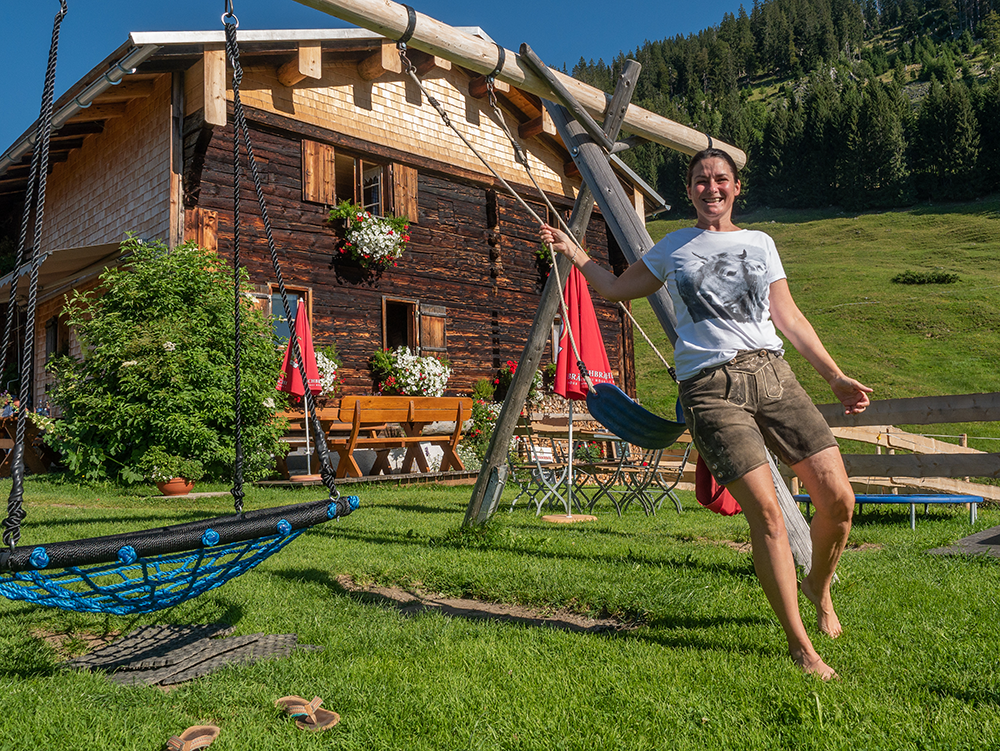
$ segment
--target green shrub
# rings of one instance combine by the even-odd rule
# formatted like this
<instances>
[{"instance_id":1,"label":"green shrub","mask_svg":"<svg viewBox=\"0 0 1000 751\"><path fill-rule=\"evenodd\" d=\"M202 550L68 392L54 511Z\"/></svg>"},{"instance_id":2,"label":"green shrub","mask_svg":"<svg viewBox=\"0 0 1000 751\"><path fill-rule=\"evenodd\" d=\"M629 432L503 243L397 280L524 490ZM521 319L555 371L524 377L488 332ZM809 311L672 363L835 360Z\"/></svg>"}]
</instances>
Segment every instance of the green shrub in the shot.
<instances>
[{"instance_id":1,"label":"green shrub","mask_svg":"<svg viewBox=\"0 0 1000 751\"><path fill-rule=\"evenodd\" d=\"M480 400L486 402L492 402L495 390L494 384L492 380L487 378L481 378L474 383L471 392L471 397L475 400Z\"/></svg>"},{"instance_id":2,"label":"green shrub","mask_svg":"<svg viewBox=\"0 0 1000 751\"><path fill-rule=\"evenodd\" d=\"M899 284L949 284L958 282L960 278L955 274L939 271L906 271L892 277L891 282Z\"/></svg>"},{"instance_id":3,"label":"green shrub","mask_svg":"<svg viewBox=\"0 0 1000 751\"><path fill-rule=\"evenodd\" d=\"M49 365L57 380L52 400L62 413L45 439L61 452L69 471L78 479L143 481L142 457L154 446L171 455L199 461L210 478L232 477L235 458L234 357L234 291L231 273L214 254L189 243L170 251L160 242L147 243L130 236L121 247L128 261L103 273L100 287L90 292L73 292L63 312L80 339L85 358L79 361L65 355L52 358ZM281 446L275 412L285 403L276 388L282 353L269 322L253 305L248 294L242 297L241 374L244 479L266 477Z\"/></svg>"}]
</instances>

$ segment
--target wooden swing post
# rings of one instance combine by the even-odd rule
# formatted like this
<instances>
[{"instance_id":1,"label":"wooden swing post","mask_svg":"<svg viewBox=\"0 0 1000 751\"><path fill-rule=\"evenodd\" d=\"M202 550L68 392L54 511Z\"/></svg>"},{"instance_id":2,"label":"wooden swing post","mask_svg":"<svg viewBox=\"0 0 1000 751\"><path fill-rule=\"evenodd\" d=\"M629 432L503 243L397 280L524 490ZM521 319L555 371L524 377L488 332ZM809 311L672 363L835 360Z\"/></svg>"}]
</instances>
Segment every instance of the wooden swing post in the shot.
<instances>
[{"instance_id":1,"label":"wooden swing post","mask_svg":"<svg viewBox=\"0 0 1000 751\"><path fill-rule=\"evenodd\" d=\"M558 309L562 291L556 282L557 274L550 273L542 293L542 298L526 343L492 435L464 520L466 526L486 523L495 510L506 481L508 447L550 334L552 322ZM604 119L604 132L612 141L616 138L641 69L637 62L628 59L608 107ZM582 238L589 223L594 206L594 194L585 181L578 193L568 227L578 241ZM564 255L557 254L556 262L559 279L567 279L572 264Z\"/></svg>"},{"instance_id":2,"label":"wooden swing post","mask_svg":"<svg viewBox=\"0 0 1000 751\"><path fill-rule=\"evenodd\" d=\"M459 30L416 11L416 24L406 46L444 59L480 74L488 74L495 70L498 60L498 50L494 43ZM741 168L747 163L746 153L736 147L710 138L705 134L634 105L629 105L621 126L624 130L648 140L691 155L712 145L729 153ZM390 0L295 0L302 4L383 35L389 39L399 39L408 28L409 15L406 7ZM505 62L496 79L543 98L553 98L549 84L538 75L515 53L505 49ZM605 92L563 74L551 71L564 89L593 117L604 117L609 97Z\"/></svg>"}]
</instances>

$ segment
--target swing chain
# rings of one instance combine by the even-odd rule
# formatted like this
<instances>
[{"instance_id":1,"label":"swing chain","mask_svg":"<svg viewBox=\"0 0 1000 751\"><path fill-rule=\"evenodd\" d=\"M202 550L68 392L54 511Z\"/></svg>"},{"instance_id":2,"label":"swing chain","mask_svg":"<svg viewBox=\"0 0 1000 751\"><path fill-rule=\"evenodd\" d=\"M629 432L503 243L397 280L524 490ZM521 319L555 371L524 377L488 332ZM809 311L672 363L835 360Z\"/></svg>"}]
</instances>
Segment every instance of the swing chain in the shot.
<instances>
[{"instance_id":1,"label":"swing chain","mask_svg":"<svg viewBox=\"0 0 1000 751\"><path fill-rule=\"evenodd\" d=\"M251 175L271 260L286 319L290 321L294 318L289 303L257 163L254 154L240 92L243 71L239 59L240 55L235 25L226 24L227 53L233 66L234 157L234 263L238 298L239 294L239 200L242 166L239 157L239 145L242 140ZM316 436L316 448L320 458L320 472L322 481L329 491L331 502L339 499L340 493L335 484L335 472L331 465L328 446L321 424L317 416L315 398L310 388L305 387L303 397L307 413L306 418L314 425ZM241 427L239 373L237 369L236 378L236 399L237 457L235 486L231 492L235 496L237 513L242 513L242 478ZM302 352L294 332L290 332L290 346L300 373L306 373ZM237 337L236 353L240 351L239 341Z\"/></svg>"},{"instance_id":2,"label":"swing chain","mask_svg":"<svg viewBox=\"0 0 1000 751\"><path fill-rule=\"evenodd\" d=\"M49 156L49 148L52 129L54 89L60 28L68 9L66 0L60 0L60 10L55 14L37 129L38 138L35 145L23 211L18 258L19 265L27 263L27 230L33 208L32 245L28 297L24 331L33 332L35 328L38 283ZM8 503L8 513L3 522L3 542L13 551L20 538L20 526L26 515L23 506L24 448L27 416L33 402L31 379L34 359L34 338L25 335L22 351L22 367L20 377L20 394L23 406L18 415L10 466L12 483ZM13 304L16 284L11 284L8 306L8 323L4 339L4 359L6 353L15 306Z\"/></svg>"}]
</instances>

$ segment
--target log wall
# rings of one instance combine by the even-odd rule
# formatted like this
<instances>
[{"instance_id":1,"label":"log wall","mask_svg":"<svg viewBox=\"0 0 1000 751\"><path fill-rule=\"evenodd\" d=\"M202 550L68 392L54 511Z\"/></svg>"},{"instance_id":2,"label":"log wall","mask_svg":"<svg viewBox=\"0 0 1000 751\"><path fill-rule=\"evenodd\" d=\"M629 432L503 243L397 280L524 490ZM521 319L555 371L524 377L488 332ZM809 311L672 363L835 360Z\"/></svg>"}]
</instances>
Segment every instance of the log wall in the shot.
<instances>
[{"instance_id":1,"label":"log wall","mask_svg":"<svg viewBox=\"0 0 1000 751\"><path fill-rule=\"evenodd\" d=\"M343 361L342 376L346 393L368 393L373 387L366 361L382 344L382 297L418 301L420 305L443 306L447 311L447 356L454 368L448 392L465 394L478 378L493 377L502 361L519 358L539 303L546 271L536 258L537 224L511 197L475 174L266 112L250 110L251 138L262 177L274 238L281 254L282 274L287 287L309 287L312 297L312 328L316 349L334 343ZM327 206L302 201L302 139L322 140L357 156L388 160L417 169L417 221L410 226L411 240L398 266L370 274L338 258L338 230L326 220ZM232 258L232 127L205 128L198 113L188 117L185 130L185 207L218 214L219 253ZM256 285L276 282L249 173L242 187L241 257ZM617 307L596 298L594 302L612 367L630 384L635 383L624 357L627 347ZM598 262L610 266L606 225L597 213L587 233L586 246ZM549 196L563 212L572 208L570 198ZM545 205L533 200L534 211L545 218ZM534 189L515 186L523 197Z\"/></svg>"}]
</instances>

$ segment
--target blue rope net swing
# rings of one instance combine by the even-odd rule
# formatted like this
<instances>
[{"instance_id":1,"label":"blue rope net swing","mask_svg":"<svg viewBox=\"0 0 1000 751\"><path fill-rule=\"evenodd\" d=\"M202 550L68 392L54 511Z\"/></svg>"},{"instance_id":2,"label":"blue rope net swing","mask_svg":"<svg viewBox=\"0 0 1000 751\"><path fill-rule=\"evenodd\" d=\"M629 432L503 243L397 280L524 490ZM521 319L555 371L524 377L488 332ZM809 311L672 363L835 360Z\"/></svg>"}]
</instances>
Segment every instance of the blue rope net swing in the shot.
<instances>
[{"instance_id":1,"label":"blue rope net swing","mask_svg":"<svg viewBox=\"0 0 1000 751\"><path fill-rule=\"evenodd\" d=\"M242 398L240 384L240 212L239 189L243 174L239 147L242 139L252 175L273 264L288 319L292 318L239 93L242 71L236 39L237 20L228 4L224 19L228 53L234 69L234 211L235 421L234 514L153 529L37 546L18 546L23 510L25 409L19 413L12 459L12 487L2 533L6 549L0 549L0 594L5 598L76 611L121 614L145 613L171 607L216 588L259 564L314 526L349 514L359 506L358 496L339 496L324 434L317 429L317 448L321 461L321 477L329 492L328 499L248 512L243 511ZM25 266L27 231L34 201L33 243L25 332L34 330L41 234L49 144L52 122L52 105L59 27L67 9L65 0L60 0L62 10L56 15L38 127L39 138L32 160L18 252L18 267ZM33 337L25 336L21 379L23 404L32 404L30 392ZM319 428L313 396L307 387L305 397L310 419ZM306 373L297 339L292 332L292 347L301 373ZM10 342L13 316L9 314L4 336L4 355Z\"/></svg>"}]
</instances>

